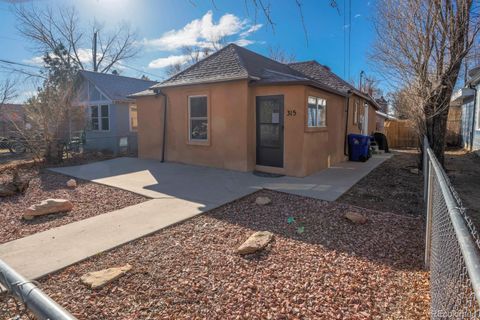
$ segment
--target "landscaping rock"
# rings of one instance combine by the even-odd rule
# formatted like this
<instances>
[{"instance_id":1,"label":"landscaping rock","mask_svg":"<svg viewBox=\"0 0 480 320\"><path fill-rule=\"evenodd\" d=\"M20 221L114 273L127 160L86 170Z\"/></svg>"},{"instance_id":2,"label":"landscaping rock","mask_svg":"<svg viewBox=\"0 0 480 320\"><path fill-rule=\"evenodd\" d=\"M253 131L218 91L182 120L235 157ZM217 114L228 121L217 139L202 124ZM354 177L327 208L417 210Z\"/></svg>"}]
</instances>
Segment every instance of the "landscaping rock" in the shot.
<instances>
[{"instance_id":1,"label":"landscaping rock","mask_svg":"<svg viewBox=\"0 0 480 320\"><path fill-rule=\"evenodd\" d=\"M410 169L410 173L417 175L419 174L419 169L417 168L412 168L414 169Z\"/></svg>"},{"instance_id":2,"label":"landscaping rock","mask_svg":"<svg viewBox=\"0 0 480 320\"><path fill-rule=\"evenodd\" d=\"M68 187L73 189L77 187L77 183L75 179L71 179L69 180L68 180L66 184L67 186Z\"/></svg>"},{"instance_id":3,"label":"landscaping rock","mask_svg":"<svg viewBox=\"0 0 480 320\"><path fill-rule=\"evenodd\" d=\"M264 206L262 205L268 205L272 202L270 198L269 197L259 196L261 197L257 197L255 203L256 201L256 204Z\"/></svg>"},{"instance_id":4,"label":"landscaping rock","mask_svg":"<svg viewBox=\"0 0 480 320\"><path fill-rule=\"evenodd\" d=\"M249 254L256 252L262 249L273 239L273 235L271 232L265 231L260 231L253 234L237 249L237 253L242 255Z\"/></svg>"},{"instance_id":5,"label":"landscaping rock","mask_svg":"<svg viewBox=\"0 0 480 320\"><path fill-rule=\"evenodd\" d=\"M6 197L11 196L17 193L18 192L17 189L16 185L12 182L8 182L10 183L7 183L0 185L0 197Z\"/></svg>"},{"instance_id":6,"label":"landscaping rock","mask_svg":"<svg viewBox=\"0 0 480 320\"><path fill-rule=\"evenodd\" d=\"M24 213L23 218L28 220L32 219L36 216L40 216L55 213L71 211L73 209L73 205L71 201L63 199L48 199L43 201L39 204L36 204L28 208Z\"/></svg>"},{"instance_id":7,"label":"landscaping rock","mask_svg":"<svg viewBox=\"0 0 480 320\"><path fill-rule=\"evenodd\" d=\"M81 277L81 281L91 289L96 289L100 288L124 275L127 271L131 270L132 266L128 264L124 265L126 266L109 268L94 272L90 272L86 274Z\"/></svg>"},{"instance_id":8,"label":"landscaping rock","mask_svg":"<svg viewBox=\"0 0 480 320\"><path fill-rule=\"evenodd\" d=\"M348 212L345 214L345 218L355 224L364 224L367 222L367 218L364 216L358 213L354 212Z\"/></svg>"}]
</instances>

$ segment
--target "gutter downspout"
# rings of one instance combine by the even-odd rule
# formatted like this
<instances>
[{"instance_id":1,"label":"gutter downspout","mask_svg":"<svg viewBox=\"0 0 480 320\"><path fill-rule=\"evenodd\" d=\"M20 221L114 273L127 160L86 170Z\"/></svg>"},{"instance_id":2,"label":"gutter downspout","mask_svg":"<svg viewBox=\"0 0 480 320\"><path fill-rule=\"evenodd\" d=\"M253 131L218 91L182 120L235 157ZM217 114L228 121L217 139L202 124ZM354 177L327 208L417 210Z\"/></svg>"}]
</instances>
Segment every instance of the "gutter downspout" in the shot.
<instances>
[{"instance_id":1,"label":"gutter downspout","mask_svg":"<svg viewBox=\"0 0 480 320\"><path fill-rule=\"evenodd\" d=\"M470 152L474 151L473 150L475 127L476 112L477 102L477 87L471 84L470 83L469 88L475 91L473 103L472 123L472 126L470 136Z\"/></svg>"},{"instance_id":2,"label":"gutter downspout","mask_svg":"<svg viewBox=\"0 0 480 320\"><path fill-rule=\"evenodd\" d=\"M167 111L168 99L167 95L160 91L158 91L155 93L164 97L164 105L163 124L162 150L161 153L161 162L163 163L165 160L165 153L166 135L167 115Z\"/></svg>"},{"instance_id":3,"label":"gutter downspout","mask_svg":"<svg viewBox=\"0 0 480 320\"><path fill-rule=\"evenodd\" d=\"M349 111L349 105L350 97L352 94L351 90L348 90L347 93L346 100L345 98L346 104L346 115L345 130L344 149L344 155L346 156L350 155L348 153L348 129Z\"/></svg>"}]
</instances>

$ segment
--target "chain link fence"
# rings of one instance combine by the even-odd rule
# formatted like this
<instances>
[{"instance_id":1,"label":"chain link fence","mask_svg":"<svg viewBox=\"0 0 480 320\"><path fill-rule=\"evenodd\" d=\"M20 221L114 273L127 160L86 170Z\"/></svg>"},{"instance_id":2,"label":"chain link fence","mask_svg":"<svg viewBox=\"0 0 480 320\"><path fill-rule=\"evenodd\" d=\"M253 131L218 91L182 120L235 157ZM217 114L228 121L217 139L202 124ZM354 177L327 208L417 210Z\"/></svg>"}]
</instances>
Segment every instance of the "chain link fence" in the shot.
<instances>
[{"instance_id":1,"label":"chain link fence","mask_svg":"<svg viewBox=\"0 0 480 320\"><path fill-rule=\"evenodd\" d=\"M461 201L451 184L445 172L439 163L425 138L424 143L424 166L426 213L427 214L425 264L430 270L431 292L431 319L480 319L480 242L478 234Z\"/></svg>"}]
</instances>

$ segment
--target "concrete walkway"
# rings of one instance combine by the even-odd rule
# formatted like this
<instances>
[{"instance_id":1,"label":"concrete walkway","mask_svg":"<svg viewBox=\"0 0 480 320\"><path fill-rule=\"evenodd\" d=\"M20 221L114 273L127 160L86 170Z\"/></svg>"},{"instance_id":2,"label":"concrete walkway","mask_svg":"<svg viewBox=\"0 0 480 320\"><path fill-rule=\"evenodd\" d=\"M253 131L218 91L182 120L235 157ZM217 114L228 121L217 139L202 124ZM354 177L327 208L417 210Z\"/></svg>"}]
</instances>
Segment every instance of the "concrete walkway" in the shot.
<instances>
[{"instance_id":1,"label":"concrete walkway","mask_svg":"<svg viewBox=\"0 0 480 320\"><path fill-rule=\"evenodd\" d=\"M154 198L146 202L45 231L0 245L0 258L28 279L36 279L92 256L149 234L241 197L262 188L266 188L326 200L335 200L374 168L390 157L388 156L377 156L364 163L345 162L305 178L282 177L278 178L262 178L252 174L202 167L127 158L121 158L79 166L51 169L54 171L131 191Z\"/></svg>"},{"instance_id":2,"label":"concrete walkway","mask_svg":"<svg viewBox=\"0 0 480 320\"><path fill-rule=\"evenodd\" d=\"M287 177L271 178L259 177L254 174L213 168L172 163L162 163L151 160L142 160L135 158L120 158L78 166L57 168L51 170L59 173L100 183L137 193L145 196L158 199L171 197L208 204L219 205L238 198L259 189L264 188L291 193L323 200L334 201L373 169L391 156L391 154L376 155L366 162L344 162L304 178Z\"/></svg>"}]
</instances>

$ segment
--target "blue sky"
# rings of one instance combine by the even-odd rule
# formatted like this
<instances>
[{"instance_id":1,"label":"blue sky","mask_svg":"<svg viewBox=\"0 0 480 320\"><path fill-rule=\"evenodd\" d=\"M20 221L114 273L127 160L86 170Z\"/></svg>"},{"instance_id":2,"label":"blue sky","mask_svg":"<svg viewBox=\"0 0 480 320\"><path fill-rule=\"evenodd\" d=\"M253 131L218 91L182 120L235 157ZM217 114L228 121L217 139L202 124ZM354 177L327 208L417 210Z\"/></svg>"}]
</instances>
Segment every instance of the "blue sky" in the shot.
<instances>
[{"instance_id":1,"label":"blue sky","mask_svg":"<svg viewBox=\"0 0 480 320\"><path fill-rule=\"evenodd\" d=\"M172 61L183 61L179 47L183 44L195 43L200 45L219 34L229 34L228 39L239 43L256 52L267 55L270 47L282 48L288 53L294 54L297 60L316 60L328 66L337 74L347 79L358 79L361 69L374 76L375 71L369 63L367 53L374 40L374 33L371 18L375 1L352 0L351 16L353 21L349 27L347 17L345 26L343 11L344 0L338 0L340 14L329 5L330 0L302 0L303 11L308 37L307 44L295 0L272 0L271 15L275 24L274 31L266 22L264 16L259 13L256 18L253 4L246 8L243 0L156 0L44 0L32 1L35 6L42 7L75 6L79 12L82 26L88 31L94 19L104 24L106 30L127 22L138 34L138 44L141 48L139 56L133 60L129 60L121 70L122 75L139 76L143 73L130 68L141 70L152 78L165 78L165 65ZM17 31L15 18L11 11L11 3L0 0L0 48L9 50L0 50L0 58L28 64L35 64L35 58L40 55L33 51L31 46ZM344 29L351 28L351 51L350 78L344 67ZM8 76L2 71L0 78Z\"/></svg>"}]
</instances>

